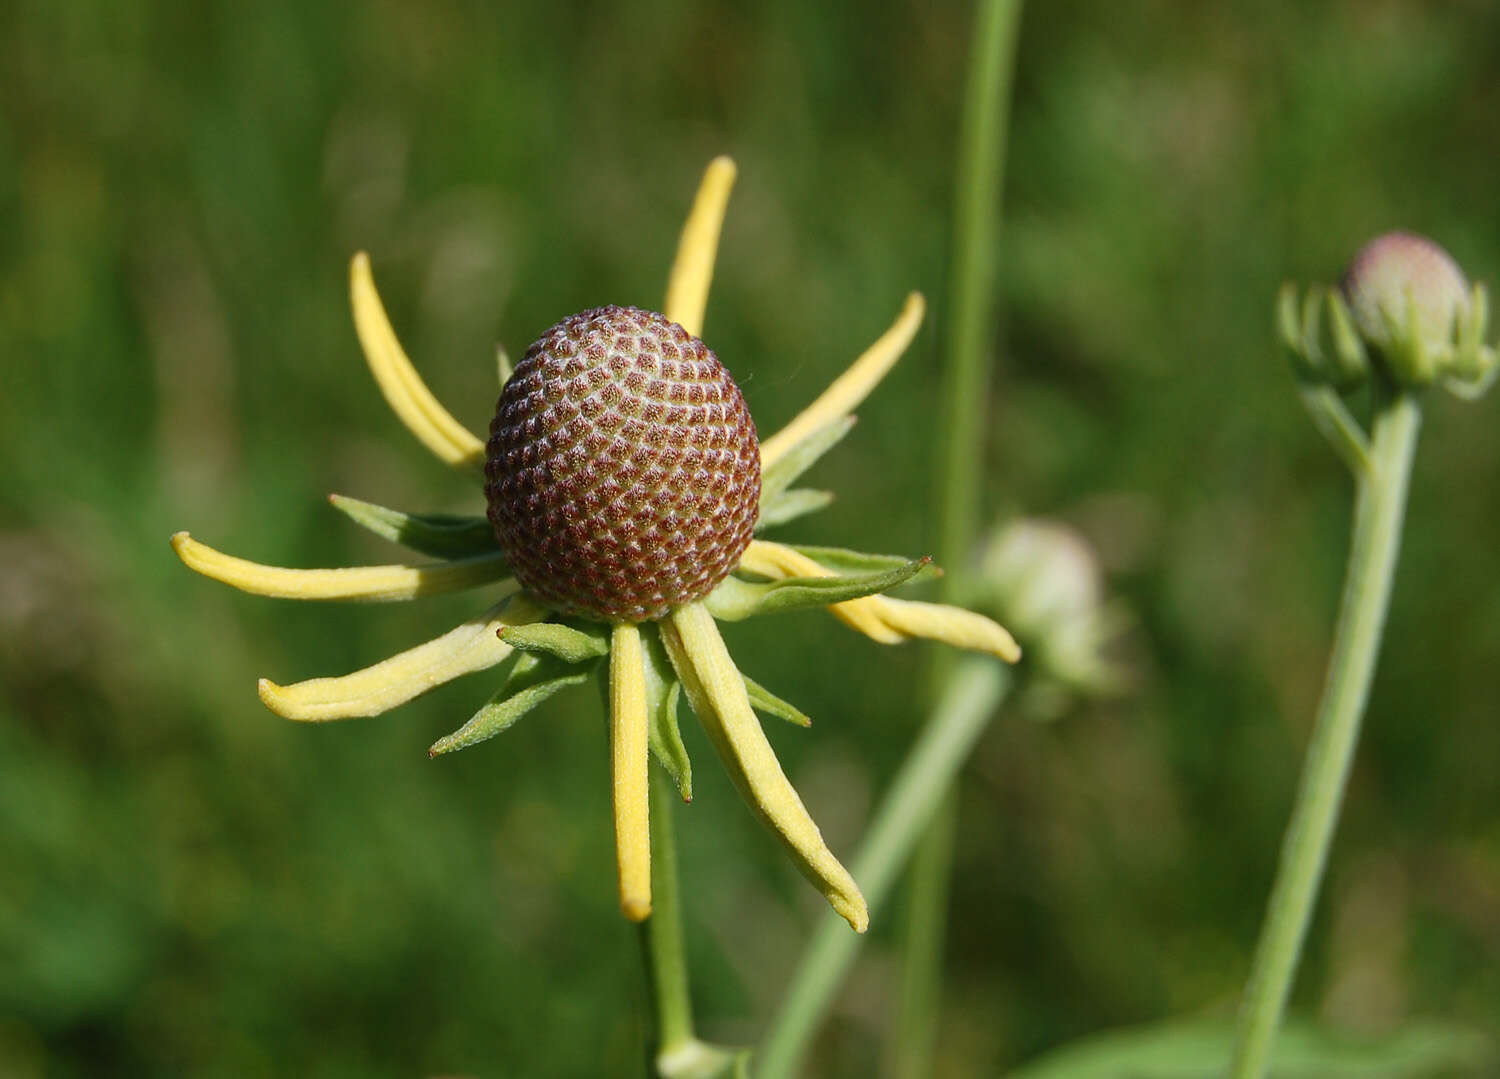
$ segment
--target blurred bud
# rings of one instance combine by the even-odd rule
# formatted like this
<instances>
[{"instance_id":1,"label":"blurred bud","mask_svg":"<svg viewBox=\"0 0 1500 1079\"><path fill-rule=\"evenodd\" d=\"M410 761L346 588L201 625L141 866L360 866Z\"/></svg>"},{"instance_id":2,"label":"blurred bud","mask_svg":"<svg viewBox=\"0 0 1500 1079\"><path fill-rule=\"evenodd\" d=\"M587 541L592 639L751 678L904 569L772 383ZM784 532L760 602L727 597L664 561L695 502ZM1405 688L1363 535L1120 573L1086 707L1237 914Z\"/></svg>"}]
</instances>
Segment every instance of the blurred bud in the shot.
<instances>
[{"instance_id":1,"label":"blurred bud","mask_svg":"<svg viewBox=\"0 0 1500 1079\"><path fill-rule=\"evenodd\" d=\"M1357 327L1367 342L1384 352L1398 347L1402 338L1412 338L1428 348L1440 349L1451 345L1458 320L1467 312L1469 284L1456 262L1441 247L1421 235L1391 231L1372 240L1354 256L1340 284Z\"/></svg>"},{"instance_id":2,"label":"blurred bud","mask_svg":"<svg viewBox=\"0 0 1500 1079\"><path fill-rule=\"evenodd\" d=\"M1054 698L1071 694L1098 696L1122 693L1131 681L1123 665L1108 655L1109 647L1119 639L1128 622L1121 608L1106 601L1102 574L1094 551L1077 531L1059 522L1041 519L1018 519L993 532L983 550L979 576L984 597L1020 642L1037 686Z\"/></svg>"},{"instance_id":3,"label":"blurred bud","mask_svg":"<svg viewBox=\"0 0 1500 1079\"><path fill-rule=\"evenodd\" d=\"M1407 386L1424 386L1439 378L1471 386L1485 381L1495 363L1494 352L1481 344L1487 313L1482 290L1472 289L1459 266L1444 249L1425 237L1405 232L1389 232L1371 241L1353 258L1340 287L1359 335L1382 358L1392 379Z\"/></svg>"}]
</instances>

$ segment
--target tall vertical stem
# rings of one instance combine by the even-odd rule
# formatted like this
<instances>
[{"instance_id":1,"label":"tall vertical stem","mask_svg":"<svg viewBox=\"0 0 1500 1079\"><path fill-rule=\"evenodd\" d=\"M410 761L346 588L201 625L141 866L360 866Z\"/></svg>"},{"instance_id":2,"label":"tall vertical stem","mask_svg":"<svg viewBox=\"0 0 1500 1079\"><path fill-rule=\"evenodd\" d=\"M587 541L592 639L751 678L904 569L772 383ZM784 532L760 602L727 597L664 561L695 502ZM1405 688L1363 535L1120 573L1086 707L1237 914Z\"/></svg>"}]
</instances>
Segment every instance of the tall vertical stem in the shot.
<instances>
[{"instance_id":1,"label":"tall vertical stem","mask_svg":"<svg viewBox=\"0 0 1500 1079\"><path fill-rule=\"evenodd\" d=\"M978 528L984 449L983 424L989 393L991 346L994 337L1000 203L1007 135L1008 103L1021 10L1021 0L981 0L977 7L958 154L942 408L943 439L938 488L936 554L947 571L940 596L948 602L963 596L964 572ZM929 1073L938 1015L945 920L957 809L949 790L913 861L903 939L902 983L890 1072L899 1078ZM932 655L930 700L939 700L940 687L953 670L951 656Z\"/></svg>"},{"instance_id":2,"label":"tall vertical stem","mask_svg":"<svg viewBox=\"0 0 1500 1079\"><path fill-rule=\"evenodd\" d=\"M1347 573L1328 675L1309 744L1303 773L1240 1014L1230 1073L1233 1079L1260 1079L1267 1073L1274 1039L1282 1019L1327 860L1377 658L1398 556L1410 472L1420 424L1420 407L1410 395L1400 392L1378 399L1371 441L1369 467L1359 478Z\"/></svg>"}]
</instances>

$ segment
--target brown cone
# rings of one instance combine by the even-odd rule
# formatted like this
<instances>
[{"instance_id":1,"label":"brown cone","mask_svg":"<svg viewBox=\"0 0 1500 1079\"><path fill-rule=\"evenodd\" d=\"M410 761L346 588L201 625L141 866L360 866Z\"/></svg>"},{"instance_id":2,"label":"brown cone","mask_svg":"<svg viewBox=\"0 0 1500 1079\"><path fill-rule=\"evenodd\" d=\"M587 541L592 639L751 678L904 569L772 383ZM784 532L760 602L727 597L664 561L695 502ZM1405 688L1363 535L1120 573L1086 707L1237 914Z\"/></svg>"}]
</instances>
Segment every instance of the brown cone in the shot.
<instances>
[{"instance_id":1,"label":"brown cone","mask_svg":"<svg viewBox=\"0 0 1500 1079\"><path fill-rule=\"evenodd\" d=\"M636 622L660 618L673 608L705 596L731 572L751 539L760 493L759 444L740 389L705 343L661 315L630 307L606 306L571 316L550 329L527 350L500 397L487 446L486 487L490 520L521 584L554 610L610 622Z\"/></svg>"}]
</instances>

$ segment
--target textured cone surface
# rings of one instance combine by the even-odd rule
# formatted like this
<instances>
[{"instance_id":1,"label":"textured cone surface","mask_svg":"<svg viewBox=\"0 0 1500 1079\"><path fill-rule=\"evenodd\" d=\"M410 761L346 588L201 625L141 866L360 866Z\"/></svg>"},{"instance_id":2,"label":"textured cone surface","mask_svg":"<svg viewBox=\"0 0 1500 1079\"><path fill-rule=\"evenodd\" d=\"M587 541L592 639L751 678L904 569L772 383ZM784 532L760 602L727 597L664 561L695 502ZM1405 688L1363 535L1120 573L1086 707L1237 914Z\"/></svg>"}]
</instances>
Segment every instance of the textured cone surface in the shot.
<instances>
[{"instance_id":1,"label":"textured cone surface","mask_svg":"<svg viewBox=\"0 0 1500 1079\"><path fill-rule=\"evenodd\" d=\"M731 572L751 539L760 493L759 449L753 423L738 387L707 345L658 313L610 305L571 316L550 329L528 349L501 394L487 445L486 484L489 518L521 584L553 609L607 621L642 621L660 618L673 608L706 595Z\"/></svg>"}]
</instances>

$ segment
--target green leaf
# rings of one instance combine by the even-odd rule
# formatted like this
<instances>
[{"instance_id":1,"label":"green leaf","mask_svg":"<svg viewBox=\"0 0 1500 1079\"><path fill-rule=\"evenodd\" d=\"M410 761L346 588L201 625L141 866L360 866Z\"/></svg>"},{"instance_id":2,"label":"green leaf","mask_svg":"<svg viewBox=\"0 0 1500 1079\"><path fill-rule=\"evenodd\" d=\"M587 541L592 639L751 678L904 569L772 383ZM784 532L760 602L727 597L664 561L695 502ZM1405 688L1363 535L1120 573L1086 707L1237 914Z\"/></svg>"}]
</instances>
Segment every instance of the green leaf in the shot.
<instances>
[{"instance_id":1,"label":"green leaf","mask_svg":"<svg viewBox=\"0 0 1500 1079\"><path fill-rule=\"evenodd\" d=\"M760 504L763 515L768 504L783 492L824 454L840 441L853 427L855 420L853 416L845 416L812 431L795 444L774 464L762 473Z\"/></svg>"},{"instance_id":2,"label":"green leaf","mask_svg":"<svg viewBox=\"0 0 1500 1079\"><path fill-rule=\"evenodd\" d=\"M681 736L678 720L678 702L681 696L681 685L655 629L652 625L642 636L649 726L648 741L652 753L669 774L685 803L692 800L691 764Z\"/></svg>"},{"instance_id":3,"label":"green leaf","mask_svg":"<svg viewBox=\"0 0 1500 1079\"><path fill-rule=\"evenodd\" d=\"M833 492L802 488L793 488L762 498L755 526L756 531L779 525L823 509L834 500Z\"/></svg>"},{"instance_id":4,"label":"green leaf","mask_svg":"<svg viewBox=\"0 0 1500 1079\"><path fill-rule=\"evenodd\" d=\"M720 620L737 621L760 615L828 605L886 591L913 578L931 563L929 558L922 558L885 572L819 577L790 578L778 581L755 583L731 576L719 585L704 601L710 612Z\"/></svg>"},{"instance_id":5,"label":"green leaf","mask_svg":"<svg viewBox=\"0 0 1500 1079\"><path fill-rule=\"evenodd\" d=\"M752 708L763 714L776 717L802 727L810 727L812 722L810 718L794 706L780 698L746 675L741 672Z\"/></svg>"},{"instance_id":6,"label":"green leaf","mask_svg":"<svg viewBox=\"0 0 1500 1079\"><path fill-rule=\"evenodd\" d=\"M337 494L331 494L328 499L334 507L361 526L391 541L420 552L446 559L456 559L495 553L498 549L492 527L486 518L443 514L414 515Z\"/></svg>"},{"instance_id":7,"label":"green leaf","mask_svg":"<svg viewBox=\"0 0 1500 1079\"><path fill-rule=\"evenodd\" d=\"M608 654L610 645L607 631L600 625L587 623L581 628L558 623L533 623L506 627L499 632L501 639L520 651L550 655L570 664L574 664L602 657Z\"/></svg>"},{"instance_id":8,"label":"green leaf","mask_svg":"<svg viewBox=\"0 0 1500 1079\"><path fill-rule=\"evenodd\" d=\"M842 575L851 575L889 572L907 566L912 560L902 555L873 554L843 548L802 545L787 545L834 573ZM927 560L912 580L921 581L941 577L944 570Z\"/></svg>"},{"instance_id":9,"label":"green leaf","mask_svg":"<svg viewBox=\"0 0 1500 1079\"><path fill-rule=\"evenodd\" d=\"M517 658L503 687L459 729L434 743L429 750L429 756L434 757L468 747L493 737L502 732L523 716L559 691L584 682L591 676L593 664L570 664L545 653L520 653Z\"/></svg>"},{"instance_id":10,"label":"green leaf","mask_svg":"<svg viewBox=\"0 0 1500 1079\"><path fill-rule=\"evenodd\" d=\"M1354 1040L1306 1025L1291 1024L1279 1037L1272 1060L1271 1079L1416 1079L1459 1071L1474 1074L1495 1060L1493 1046L1477 1031L1446 1023L1414 1022L1382 1038ZM1205 1079L1224 1074L1231 1052L1234 1031L1228 1023L1169 1022L1093 1035L1049 1053L1009 1074L1011 1079Z\"/></svg>"}]
</instances>

